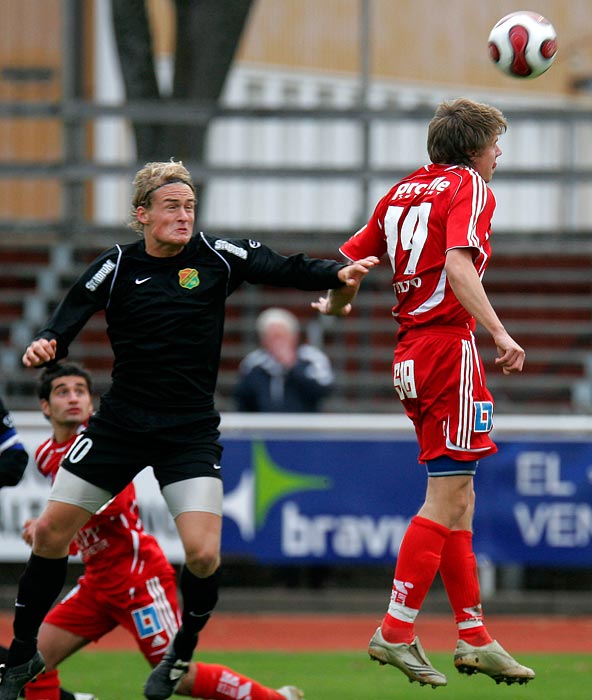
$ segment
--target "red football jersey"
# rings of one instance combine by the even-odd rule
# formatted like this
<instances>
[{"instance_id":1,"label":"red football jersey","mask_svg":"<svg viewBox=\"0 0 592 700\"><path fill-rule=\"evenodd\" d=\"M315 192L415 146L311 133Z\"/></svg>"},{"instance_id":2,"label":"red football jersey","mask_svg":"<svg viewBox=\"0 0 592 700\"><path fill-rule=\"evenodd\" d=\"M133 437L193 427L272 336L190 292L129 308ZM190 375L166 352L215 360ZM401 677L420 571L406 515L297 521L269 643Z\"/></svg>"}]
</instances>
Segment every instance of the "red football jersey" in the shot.
<instances>
[{"instance_id":1,"label":"red football jersey","mask_svg":"<svg viewBox=\"0 0 592 700\"><path fill-rule=\"evenodd\" d=\"M427 324L467 326L473 331L475 322L456 298L447 282L445 268L446 252L453 248L472 248L475 268L481 278L489 261L490 249L491 220L495 209L495 198L487 184L475 170L469 167L431 164L421 168L400 181L380 200L367 224L344 244L340 250L348 259L355 260L372 255L379 257L388 254L393 270L393 287L397 300L392 312L403 330Z\"/></svg>"},{"instance_id":2,"label":"red football jersey","mask_svg":"<svg viewBox=\"0 0 592 700\"><path fill-rule=\"evenodd\" d=\"M92 581L104 591L122 590L126 592L138 584L138 579L144 580L163 573L167 568L172 568L155 538L145 531L140 518L134 484L130 483L127 487L91 518L77 534L74 542L85 566L85 577L87 581ZM63 458L77 437L73 437L65 443L58 443L51 437L38 447L35 454L36 464L41 473L53 480Z\"/></svg>"}]
</instances>

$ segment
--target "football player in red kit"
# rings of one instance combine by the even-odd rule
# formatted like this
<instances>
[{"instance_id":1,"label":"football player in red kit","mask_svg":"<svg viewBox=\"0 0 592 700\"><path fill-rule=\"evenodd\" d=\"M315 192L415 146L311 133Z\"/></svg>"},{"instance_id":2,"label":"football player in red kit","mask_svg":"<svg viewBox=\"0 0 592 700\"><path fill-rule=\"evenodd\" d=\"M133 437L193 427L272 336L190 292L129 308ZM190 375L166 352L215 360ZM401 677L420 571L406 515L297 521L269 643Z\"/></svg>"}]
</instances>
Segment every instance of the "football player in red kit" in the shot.
<instances>
[{"instance_id":1,"label":"football player in red kit","mask_svg":"<svg viewBox=\"0 0 592 700\"><path fill-rule=\"evenodd\" d=\"M489 433L493 425L493 400L486 386L484 369L472 335L477 321L489 332L497 348L496 365L507 375L521 371L526 353L505 329L489 301L481 281L490 258L491 219L495 208L495 198L489 187L501 151L497 139L508 127L500 110L464 98L440 105L428 127L427 147L431 162L400 181L379 201L367 224L342 246L341 251L349 260L387 255L392 266L396 302L392 313L399 326L393 365L394 389L414 424L420 448L419 461L427 467L426 499L407 529L399 551L388 612L369 643L370 657L399 668L413 681L434 686L446 685L447 677L432 666L415 635L414 622L439 569L457 623L458 642L453 663L461 673L483 672L497 681L525 683L534 678L534 671L516 662L488 633L483 619L476 562L472 546L472 523L475 498L472 484L479 460L497 451ZM322 313L331 312L334 291L312 305Z\"/></svg>"},{"instance_id":2,"label":"football player in red kit","mask_svg":"<svg viewBox=\"0 0 592 700\"><path fill-rule=\"evenodd\" d=\"M176 572L166 558L156 539L144 530L139 514L133 482L88 521L76 536L71 553L79 552L86 568L76 587L48 613L39 631L38 644L46 663L46 671L25 686L25 700L61 700L57 665L90 642L98 640L117 626L122 626L130 632L150 665L155 666L161 661L180 624L180 616L177 598ZM42 376L39 392L42 411L52 425L53 433L35 452L37 467L46 476L53 479L64 456L79 437L78 449L84 449L83 427L93 411L91 379L86 371L74 364L68 363L47 369ZM302 694L294 685L273 690L223 665L192 663L176 691L180 695L208 699L225 700L247 696L253 700L301 700ZM25 541L32 543L35 521L27 521L24 530Z\"/></svg>"}]
</instances>

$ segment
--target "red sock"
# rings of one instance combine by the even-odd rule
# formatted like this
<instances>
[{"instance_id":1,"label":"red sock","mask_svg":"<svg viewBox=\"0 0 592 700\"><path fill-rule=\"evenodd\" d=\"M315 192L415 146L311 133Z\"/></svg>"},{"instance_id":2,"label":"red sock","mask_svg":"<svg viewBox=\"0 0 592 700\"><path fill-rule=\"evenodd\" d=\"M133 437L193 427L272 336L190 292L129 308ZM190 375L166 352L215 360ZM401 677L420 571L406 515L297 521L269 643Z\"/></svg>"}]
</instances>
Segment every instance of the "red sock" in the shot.
<instances>
[{"instance_id":1,"label":"red sock","mask_svg":"<svg viewBox=\"0 0 592 700\"><path fill-rule=\"evenodd\" d=\"M481 604L477 565L472 546L472 532L466 530L452 531L446 542L442 551L440 567L440 574L450 602L458 629L459 638L475 646L481 646L493 641L484 624Z\"/></svg>"},{"instance_id":2,"label":"red sock","mask_svg":"<svg viewBox=\"0 0 592 700\"><path fill-rule=\"evenodd\" d=\"M420 516L414 516L406 531L400 547L395 572L390 604L382 623L382 632L385 640L394 643L411 643L414 638L414 622L423 602L439 568L442 549L450 532L448 528Z\"/></svg>"},{"instance_id":3,"label":"red sock","mask_svg":"<svg viewBox=\"0 0 592 700\"><path fill-rule=\"evenodd\" d=\"M60 682L57 669L52 671L41 673L32 681L25 685L24 690L25 700L60 700Z\"/></svg>"},{"instance_id":4,"label":"red sock","mask_svg":"<svg viewBox=\"0 0 592 700\"><path fill-rule=\"evenodd\" d=\"M207 700L226 700L240 698L248 698L252 700L285 700L285 698L274 690L266 687L251 679L227 667L221 665L196 662L196 679L190 696Z\"/></svg>"}]
</instances>

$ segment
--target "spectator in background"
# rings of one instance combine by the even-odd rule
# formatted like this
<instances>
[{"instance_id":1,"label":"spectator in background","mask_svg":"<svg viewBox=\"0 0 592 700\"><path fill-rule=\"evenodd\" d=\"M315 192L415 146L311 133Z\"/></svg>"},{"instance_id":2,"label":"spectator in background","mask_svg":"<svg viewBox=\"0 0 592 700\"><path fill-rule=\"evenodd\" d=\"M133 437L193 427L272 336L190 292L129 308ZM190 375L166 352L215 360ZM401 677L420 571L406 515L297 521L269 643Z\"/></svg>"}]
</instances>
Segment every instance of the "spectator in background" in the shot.
<instances>
[{"instance_id":1,"label":"spectator in background","mask_svg":"<svg viewBox=\"0 0 592 700\"><path fill-rule=\"evenodd\" d=\"M273 307L262 312L257 318L256 326L260 347L247 355L240 364L238 384L235 393L237 410L243 412L285 412L304 413L319 411L322 401L331 391L335 379L329 358L320 349L308 344L300 344L300 325L295 315L285 309Z\"/></svg>"},{"instance_id":2,"label":"spectator in background","mask_svg":"<svg viewBox=\"0 0 592 700\"><path fill-rule=\"evenodd\" d=\"M239 379L235 392L237 410L243 412L296 413L313 413L319 411L323 400L331 392L334 382L334 375L329 358L319 349L311 345L300 343L300 325L297 317L286 309L271 307L260 313L256 321L256 326L260 347L247 355L240 364ZM279 582L290 588L301 586L317 589L324 586L330 573L330 567L317 564L309 566L276 566L276 572Z\"/></svg>"},{"instance_id":3,"label":"spectator in background","mask_svg":"<svg viewBox=\"0 0 592 700\"><path fill-rule=\"evenodd\" d=\"M22 443L14 425L12 417L0 398L0 488L7 486L16 486L22 478L28 462L28 455Z\"/></svg>"}]
</instances>

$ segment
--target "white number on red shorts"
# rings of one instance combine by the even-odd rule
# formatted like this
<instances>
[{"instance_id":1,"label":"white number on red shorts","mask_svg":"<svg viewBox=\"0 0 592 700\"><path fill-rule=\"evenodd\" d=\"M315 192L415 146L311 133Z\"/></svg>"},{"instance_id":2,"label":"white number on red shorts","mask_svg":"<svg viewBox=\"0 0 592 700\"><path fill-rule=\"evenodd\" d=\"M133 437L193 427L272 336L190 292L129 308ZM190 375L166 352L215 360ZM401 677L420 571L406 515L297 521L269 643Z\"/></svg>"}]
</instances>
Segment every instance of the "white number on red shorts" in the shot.
<instances>
[{"instance_id":1,"label":"white number on red shorts","mask_svg":"<svg viewBox=\"0 0 592 700\"><path fill-rule=\"evenodd\" d=\"M414 360L407 360L393 364L393 381L395 390L402 401L405 398L417 398L414 374Z\"/></svg>"}]
</instances>

